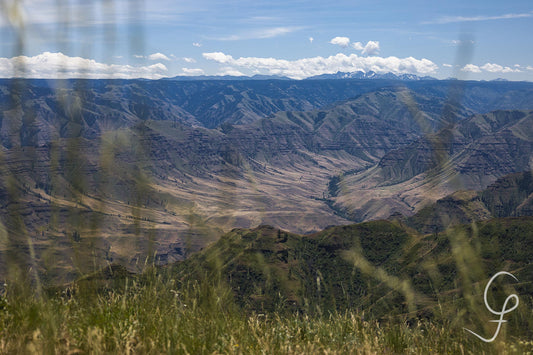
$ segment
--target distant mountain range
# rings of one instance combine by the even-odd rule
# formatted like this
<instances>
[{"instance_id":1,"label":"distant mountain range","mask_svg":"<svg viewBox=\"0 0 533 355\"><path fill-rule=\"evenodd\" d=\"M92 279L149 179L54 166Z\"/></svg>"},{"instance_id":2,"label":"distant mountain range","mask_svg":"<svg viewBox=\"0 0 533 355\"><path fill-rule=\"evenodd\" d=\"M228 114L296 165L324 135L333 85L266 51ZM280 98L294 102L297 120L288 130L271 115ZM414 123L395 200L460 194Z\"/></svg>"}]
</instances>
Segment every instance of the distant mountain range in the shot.
<instances>
[{"instance_id":1,"label":"distant mountain range","mask_svg":"<svg viewBox=\"0 0 533 355\"><path fill-rule=\"evenodd\" d=\"M189 76L178 76L159 79L162 80L168 80L191 81L202 81L206 80L223 81L236 81L259 80L293 80L287 77L271 75L261 75L257 74L252 76L248 76L242 75L243 76L221 75L211 75Z\"/></svg>"},{"instance_id":2,"label":"distant mountain range","mask_svg":"<svg viewBox=\"0 0 533 355\"><path fill-rule=\"evenodd\" d=\"M364 71L348 72L342 72L338 72L333 74L323 74L309 77L304 80L329 80L344 79L377 80L394 80L407 81L430 80L439 80L435 78L428 76L421 77L413 74L395 74L390 72L388 73L379 74L373 71L363 72ZM210 76L202 75L200 76L177 76L169 78L164 78L159 80L197 81L211 80L220 81L236 81L259 80L293 80L287 77L268 75L238 76L225 75L223 76Z\"/></svg>"},{"instance_id":3,"label":"distant mountain range","mask_svg":"<svg viewBox=\"0 0 533 355\"><path fill-rule=\"evenodd\" d=\"M350 72L342 72L338 72L333 74L323 74L306 78L306 80L314 80L337 79L358 79L365 80L363 79L376 80L393 80L408 81L431 80L439 80L435 78L428 76L421 77L413 74L395 74L390 72L388 73L380 74L373 71L363 72L364 71Z\"/></svg>"}]
</instances>

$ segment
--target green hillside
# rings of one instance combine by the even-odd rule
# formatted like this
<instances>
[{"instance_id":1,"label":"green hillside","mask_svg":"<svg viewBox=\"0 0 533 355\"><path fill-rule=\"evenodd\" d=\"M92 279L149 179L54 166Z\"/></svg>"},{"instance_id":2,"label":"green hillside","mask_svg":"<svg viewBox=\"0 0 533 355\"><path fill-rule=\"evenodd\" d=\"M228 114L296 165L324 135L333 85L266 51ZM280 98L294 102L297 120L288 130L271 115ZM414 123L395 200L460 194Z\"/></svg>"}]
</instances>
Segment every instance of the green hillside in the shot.
<instances>
[{"instance_id":1,"label":"green hillside","mask_svg":"<svg viewBox=\"0 0 533 355\"><path fill-rule=\"evenodd\" d=\"M515 288L522 298L522 310L527 310L531 304L533 267L530 257L533 253L533 217L492 219L469 226L457 226L439 234L422 236L397 223L382 221L330 228L320 233L304 236L289 233L265 226L250 230L236 229L225 235L208 248L169 268L172 275L185 282L199 280L210 283L227 285L232 291L236 303L246 309L258 311L294 311L307 313L334 311L355 310L375 319L445 319L461 322L475 316L477 309L467 309L475 303L473 299L482 295L484 285L490 276L500 270L512 272L520 281ZM457 318L457 307L463 308L461 317Z\"/></svg>"}]
</instances>

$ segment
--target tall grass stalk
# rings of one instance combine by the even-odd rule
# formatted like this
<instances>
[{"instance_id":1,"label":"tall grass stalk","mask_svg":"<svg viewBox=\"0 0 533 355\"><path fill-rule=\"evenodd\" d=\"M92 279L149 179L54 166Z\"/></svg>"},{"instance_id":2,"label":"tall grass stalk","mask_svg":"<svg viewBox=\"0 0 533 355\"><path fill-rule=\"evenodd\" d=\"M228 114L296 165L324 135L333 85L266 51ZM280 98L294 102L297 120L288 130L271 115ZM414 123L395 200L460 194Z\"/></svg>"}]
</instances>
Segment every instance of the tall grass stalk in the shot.
<instances>
[{"instance_id":1,"label":"tall grass stalk","mask_svg":"<svg viewBox=\"0 0 533 355\"><path fill-rule=\"evenodd\" d=\"M183 283L154 273L147 277L127 279L121 287L96 291L95 284L79 284L70 292L58 292L39 298L14 293L8 284L0 300L0 353L64 353L108 353L227 354L434 354L524 354L533 352L533 343L518 339L491 344L483 344L461 330L445 323L420 322L416 324L398 323L389 324L365 320L364 315L348 311L312 316L295 313L273 313L263 314L243 311L235 306L229 289L220 284L192 282Z\"/></svg>"}]
</instances>

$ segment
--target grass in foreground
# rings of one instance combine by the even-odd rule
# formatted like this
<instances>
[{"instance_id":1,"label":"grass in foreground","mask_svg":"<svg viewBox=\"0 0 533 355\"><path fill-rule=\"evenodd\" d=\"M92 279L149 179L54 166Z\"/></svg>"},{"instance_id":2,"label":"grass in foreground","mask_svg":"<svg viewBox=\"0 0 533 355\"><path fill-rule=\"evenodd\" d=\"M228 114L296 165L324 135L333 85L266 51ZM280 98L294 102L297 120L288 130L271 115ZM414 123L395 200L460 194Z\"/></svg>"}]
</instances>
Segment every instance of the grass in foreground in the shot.
<instances>
[{"instance_id":1,"label":"grass in foreground","mask_svg":"<svg viewBox=\"0 0 533 355\"><path fill-rule=\"evenodd\" d=\"M195 282L184 285L155 275L148 281L130 280L119 289L94 292L89 284L77 288L72 296L66 292L39 298L25 295L8 286L0 300L0 353L78 354L121 353L216 354L226 353L259 354L480 354L522 354L533 353L533 341L524 341L501 334L496 342L489 344L482 343L462 330L427 321L409 325L399 322L388 324L365 320L364 315L350 312L316 315L271 313L267 314L245 313L235 306L229 289L220 285L203 285Z\"/></svg>"}]
</instances>

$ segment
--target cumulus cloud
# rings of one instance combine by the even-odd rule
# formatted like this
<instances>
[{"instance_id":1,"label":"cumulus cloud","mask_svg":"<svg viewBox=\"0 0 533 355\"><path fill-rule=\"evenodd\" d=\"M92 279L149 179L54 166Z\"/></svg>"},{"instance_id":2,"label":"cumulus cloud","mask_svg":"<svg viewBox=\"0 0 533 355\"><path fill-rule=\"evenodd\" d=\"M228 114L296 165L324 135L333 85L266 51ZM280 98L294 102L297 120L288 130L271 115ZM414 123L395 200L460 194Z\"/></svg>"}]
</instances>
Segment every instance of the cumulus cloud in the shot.
<instances>
[{"instance_id":1,"label":"cumulus cloud","mask_svg":"<svg viewBox=\"0 0 533 355\"><path fill-rule=\"evenodd\" d=\"M518 72L522 72L518 69L513 69L509 67L504 67L500 65L491 63L487 63L479 68L489 72L494 73L505 73Z\"/></svg>"},{"instance_id":2,"label":"cumulus cloud","mask_svg":"<svg viewBox=\"0 0 533 355\"><path fill-rule=\"evenodd\" d=\"M360 51L364 55L375 55L379 54L380 48L379 41L368 41L365 46L361 43L363 42L353 42L351 45L354 49Z\"/></svg>"},{"instance_id":3,"label":"cumulus cloud","mask_svg":"<svg viewBox=\"0 0 533 355\"><path fill-rule=\"evenodd\" d=\"M133 57L140 59L145 57L142 55L134 54Z\"/></svg>"},{"instance_id":4,"label":"cumulus cloud","mask_svg":"<svg viewBox=\"0 0 533 355\"><path fill-rule=\"evenodd\" d=\"M477 73L481 73L481 70L479 66L472 64L466 64L461 70L461 71L466 72Z\"/></svg>"},{"instance_id":5,"label":"cumulus cloud","mask_svg":"<svg viewBox=\"0 0 533 355\"><path fill-rule=\"evenodd\" d=\"M362 51L362 54L369 55L375 55L379 54L380 48L379 41L368 41Z\"/></svg>"},{"instance_id":6,"label":"cumulus cloud","mask_svg":"<svg viewBox=\"0 0 533 355\"><path fill-rule=\"evenodd\" d=\"M532 71L533 71L533 67L531 66L527 66L527 68L525 69Z\"/></svg>"},{"instance_id":7,"label":"cumulus cloud","mask_svg":"<svg viewBox=\"0 0 533 355\"><path fill-rule=\"evenodd\" d=\"M203 53L202 56L208 60L212 60L219 63L227 63L235 61L231 55L227 55L221 52L212 52L210 53Z\"/></svg>"},{"instance_id":8,"label":"cumulus cloud","mask_svg":"<svg viewBox=\"0 0 533 355\"><path fill-rule=\"evenodd\" d=\"M477 73L481 73L483 71L493 73L517 73L522 71L519 69L514 69L507 66L502 66L498 64L491 63L487 63L482 66L478 66L473 64L468 64L464 66L461 70L465 72Z\"/></svg>"},{"instance_id":9,"label":"cumulus cloud","mask_svg":"<svg viewBox=\"0 0 533 355\"><path fill-rule=\"evenodd\" d=\"M309 42L312 43L313 43L314 39L313 37L309 37Z\"/></svg>"},{"instance_id":10,"label":"cumulus cloud","mask_svg":"<svg viewBox=\"0 0 533 355\"><path fill-rule=\"evenodd\" d=\"M368 41L366 45L364 45L360 42L355 42L351 43L351 47L359 51L364 55L375 55L379 54L380 48L379 41ZM350 46L350 39L347 37L335 37L329 41L330 44L338 45L344 48Z\"/></svg>"},{"instance_id":11,"label":"cumulus cloud","mask_svg":"<svg viewBox=\"0 0 533 355\"><path fill-rule=\"evenodd\" d=\"M353 44L352 42L352 47L357 50L360 51L364 50L365 47L363 46L361 42L354 42Z\"/></svg>"},{"instance_id":12,"label":"cumulus cloud","mask_svg":"<svg viewBox=\"0 0 533 355\"><path fill-rule=\"evenodd\" d=\"M190 76L204 75L204 71L203 69L195 68L182 68L183 75Z\"/></svg>"},{"instance_id":13,"label":"cumulus cloud","mask_svg":"<svg viewBox=\"0 0 533 355\"><path fill-rule=\"evenodd\" d=\"M184 57L183 60L188 63L196 63L196 60L193 58L188 57Z\"/></svg>"},{"instance_id":14,"label":"cumulus cloud","mask_svg":"<svg viewBox=\"0 0 533 355\"><path fill-rule=\"evenodd\" d=\"M163 54L158 52L159 53L155 53L148 56L148 59L151 60L155 61L158 60L163 60L170 61L170 58Z\"/></svg>"},{"instance_id":15,"label":"cumulus cloud","mask_svg":"<svg viewBox=\"0 0 533 355\"><path fill-rule=\"evenodd\" d=\"M443 64L443 67L449 68L454 67L450 64L445 64L447 63Z\"/></svg>"},{"instance_id":16,"label":"cumulus cloud","mask_svg":"<svg viewBox=\"0 0 533 355\"><path fill-rule=\"evenodd\" d=\"M434 73L438 67L435 63L427 59L416 59L412 57L402 58L392 57L362 57L355 54L346 55L341 53L325 58L320 56L295 60L288 60L272 58L248 57L233 58L232 56L221 52L202 53L205 59L236 68L248 69L253 71L258 70L273 75L281 75L296 79L302 79L311 76L323 74L330 74L338 72L373 71L377 73L384 73L391 72L397 74L411 73L412 74L427 74Z\"/></svg>"},{"instance_id":17,"label":"cumulus cloud","mask_svg":"<svg viewBox=\"0 0 533 355\"><path fill-rule=\"evenodd\" d=\"M200 47L203 45L197 42L193 42L192 45L195 47Z\"/></svg>"},{"instance_id":18,"label":"cumulus cloud","mask_svg":"<svg viewBox=\"0 0 533 355\"><path fill-rule=\"evenodd\" d=\"M111 64L99 63L94 60L78 57L72 57L59 53L44 52L44 53L31 57L21 56L10 58L0 58L0 77L9 77L42 78L50 79L61 78L89 78L93 79L106 78L119 78L123 79L136 78L158 79L167 76L168 68L164 65L159 63L148 66L138 66Z\"/></svg>"},{"instance_id":19,"label":"cumulus cloud","mask_svg":"<svg viewBox=\"0 0 533 355\"><path fill-rule=\"evenodd\" d=\"M350 42L350 39L347 37L333 37L335 38L331 39L329 43L331 44L338 45L344 48L349 46Z\"/></svg>"}]
</instances>

